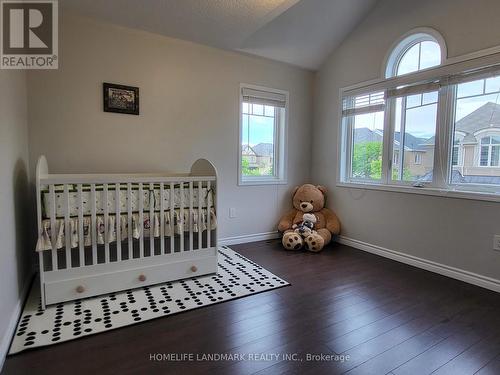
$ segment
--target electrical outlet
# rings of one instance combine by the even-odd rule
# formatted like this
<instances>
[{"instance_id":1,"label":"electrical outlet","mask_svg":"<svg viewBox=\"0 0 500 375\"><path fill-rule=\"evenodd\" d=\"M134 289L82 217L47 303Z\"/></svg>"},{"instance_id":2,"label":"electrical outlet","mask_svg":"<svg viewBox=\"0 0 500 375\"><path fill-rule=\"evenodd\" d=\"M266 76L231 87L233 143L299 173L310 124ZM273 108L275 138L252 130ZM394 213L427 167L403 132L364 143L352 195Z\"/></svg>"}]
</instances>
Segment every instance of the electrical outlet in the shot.
<instances>
[{"instance_id":1,"label":"electrical outlet","mask_svg":"<svg viewBox=\"0 0 500 375\"><path fill-rule=\"evenodd\" d=\"M500 235L495 235L494 238L493 245L493 249L497 251L500 251Z\"/></svg>"},{"instance_id":2,"label":"electrical outlet","mask_svg":"<svg viewBox=\"0 0 500 375\"><path fill-rule=\"evenodd\" d=\"M230 208L229 211L229 217L232 218L236 218L236 208L232 207L234 208Z\"/></svg>"}]
</instances>

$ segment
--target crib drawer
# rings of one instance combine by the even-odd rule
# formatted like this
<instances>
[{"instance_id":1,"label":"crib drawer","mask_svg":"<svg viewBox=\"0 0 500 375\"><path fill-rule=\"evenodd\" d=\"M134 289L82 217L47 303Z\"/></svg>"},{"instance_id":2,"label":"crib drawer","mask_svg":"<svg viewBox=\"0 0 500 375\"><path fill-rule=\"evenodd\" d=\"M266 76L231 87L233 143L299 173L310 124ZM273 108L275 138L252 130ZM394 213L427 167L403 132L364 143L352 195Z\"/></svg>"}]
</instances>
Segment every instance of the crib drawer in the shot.
<instances>
[{"instance_id":1,"label":"crib drawer","mask_svg":"<svg viewBox=\"0 0 500 375\"><path fill-rule=\"evenodd\" d=\"M55 281L45 283L45 294L46 304L50 304L94 296L102 294L141 287L186 278L214 273L217 273L217 257L212 256L195 259L192 259L144 267L139 267L115 272L78 277Z\"/></svg>"}]
</instances>

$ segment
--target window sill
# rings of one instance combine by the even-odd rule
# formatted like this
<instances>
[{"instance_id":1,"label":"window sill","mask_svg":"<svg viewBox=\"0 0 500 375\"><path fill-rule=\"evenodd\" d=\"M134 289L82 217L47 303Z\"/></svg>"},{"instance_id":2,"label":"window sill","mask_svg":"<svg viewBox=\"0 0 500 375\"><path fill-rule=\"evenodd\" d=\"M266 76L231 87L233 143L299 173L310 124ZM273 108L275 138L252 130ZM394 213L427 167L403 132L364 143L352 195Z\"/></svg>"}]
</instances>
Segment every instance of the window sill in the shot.
<instances>
[{"instance_id":1,"label":"window sill","mask_svg":"<svg viewBox=\"0 0 500 375\"><path fill-rule=\"evenodd\" d=\"M443 189L428 187L399 186L380 184L371 184L356 182L338 182L336 186L344 188L348 188L372 190L387 191L393 192L415 194L435 196L449 198L474 200L483 201L500 202L500 193L493 193L472 191L462 190L465 188L447 189Z\"/></svg>"},{"instance_id":2,"label":"window sill","mask_svg":"<svg viewBox=\"0 0 500 375\"><path fill-rule=\"evenodd\" d=\"M287 184L287 181L283 179L269 178L265 179L267 178L261 179L258 178L254 179L241 179L238 181L238 185L241 186L247 186L266 185L283 185Z\"/></svg>"}]
</instances>

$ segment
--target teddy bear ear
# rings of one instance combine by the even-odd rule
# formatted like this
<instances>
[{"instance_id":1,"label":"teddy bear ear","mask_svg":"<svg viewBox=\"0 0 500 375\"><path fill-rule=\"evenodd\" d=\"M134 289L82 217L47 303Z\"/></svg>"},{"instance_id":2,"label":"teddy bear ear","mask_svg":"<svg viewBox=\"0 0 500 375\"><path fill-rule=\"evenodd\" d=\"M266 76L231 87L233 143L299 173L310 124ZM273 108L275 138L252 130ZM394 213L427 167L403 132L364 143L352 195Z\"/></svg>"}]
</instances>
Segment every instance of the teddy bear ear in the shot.
<instances>
[{"instance_id":1,"label":"teddy bear ear","mask_svg":"<svg viewBox=\"0 0 500 375\"><path fill-rule=\"evenodd\" d=\"M292 193L292 197L293 197L299 188L301 186L297 186L293 188Z\"/></svg>"},{"instance_id":2,"label":"teddy bear ear","mask_svg":"<svg viewBox=\"0 0 500 375\"><path fill-rule=\"evenodd\" d=\"M318 190L319 190L325 195L327 192L327 188L321 185L318 185L316 186Z\"/></svg>"}]
</instances>

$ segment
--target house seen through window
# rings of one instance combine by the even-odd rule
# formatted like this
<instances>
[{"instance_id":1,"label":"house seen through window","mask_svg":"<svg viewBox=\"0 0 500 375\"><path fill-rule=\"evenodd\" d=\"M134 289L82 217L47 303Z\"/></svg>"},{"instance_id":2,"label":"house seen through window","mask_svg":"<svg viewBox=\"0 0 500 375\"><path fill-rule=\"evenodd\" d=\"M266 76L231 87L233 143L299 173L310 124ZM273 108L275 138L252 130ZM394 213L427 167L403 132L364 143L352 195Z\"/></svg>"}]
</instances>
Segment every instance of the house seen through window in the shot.
<instances>
[{"instance_id":1,"label":"house seen through window","mask_svg":"<svg viewBox=\"0 0 500 375\"><path fill-rule=\"evenodd\" d=\"M266 105L243 102L242 117L242 175L247 176L272 176L274 173L274 161L275 125L277 112L275 107Z\"/></svg>"},{"instance_id":2,"label":"house seen through window","mask_svg":"<svg viewBox=\"0 0 500 375\"><path fill-rule=\"evenodd\" d=\"M240 183L268 183L284 181L284 171L283 158L284 150L287 95L283 92L273 91L267 91L261 88L257 89L250 87L242 87L241 116L240 145Z\"/></svg>"},{"instance_id":3,"label":"house seen through window","mask_svg":"<svg viewBox=\"0 0 500 375\"><path fill-rule=\"evenodd\" d=\"M456 95L454 103L455 109L454 140L454 154L460 155L452 165L451 183L494 185L500 184L500 75L486 78L458 84L456 90Z\"/></svg>"},{"instance_id":4,"label":"house seen through window","mask_svg":"<svg viewBox=\"0 0 500 375\"><path fill-rule=\"evenodd\" d=\"M439 69L430 69L440 65L443 55L441 46L445 47L442 38L419 32L405 38L394 49L388 59L385 81L345 91L342 96L342 134L341 181L422 187L434 187L500 193L500 65L473 66L463 71L456 71L444 65Z\"/></svg>"},{"instance_id":5,"label":"house seen through window","mask_svg":"<svg viewBox=\"0 0 500 375\"><path fill-rule=\"evenodd\" d=\"M417 181L432 172L436 124L438 91L429 91L395 98L394 129L392 150L392 181ZM351 177L356 178L375 180L380 180L382 176L382 170L384 119L385 114L384 107L380 110L354 115L351 121L353 125L353 138L351 172ZM441 61L441 51L438 43L424 37L411 41L409 45L405 46L394 60L390 75L398 76L439 65ZM354 105L364 103L364 94L353 99ZM382 104L384 96L383 92L371 94L377 96Z\"/></svg>"}]
</instances>

